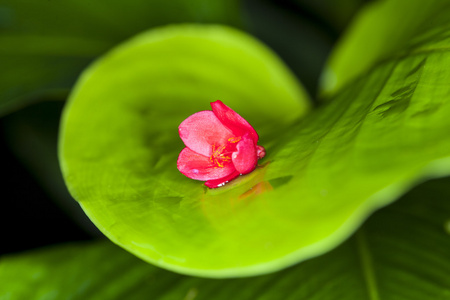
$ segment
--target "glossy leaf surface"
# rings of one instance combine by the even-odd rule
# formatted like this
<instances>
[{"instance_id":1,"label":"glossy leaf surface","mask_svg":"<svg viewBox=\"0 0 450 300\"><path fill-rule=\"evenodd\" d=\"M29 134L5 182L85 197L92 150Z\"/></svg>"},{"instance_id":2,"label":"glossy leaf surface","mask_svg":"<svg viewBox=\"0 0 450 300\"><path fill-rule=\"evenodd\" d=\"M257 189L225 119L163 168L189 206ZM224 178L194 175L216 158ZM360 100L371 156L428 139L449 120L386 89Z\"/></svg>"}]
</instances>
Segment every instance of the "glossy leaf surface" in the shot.
<instances>
[{"instance_id":1,"label":"glossy leaf surface","mask_svg":"<svg viewBox=\"0 0 450 300\"><path fill-rule=\"evenodd\" d=\"M68 92L83 69L95 58L122 41L144 30L165 24L182 22L221 23L239 26L240 22L239 7L237 1L174 0L168 5L166 1L156 0L133 0L125 2L116 0L105 1L69 0L63 2L0 0L0 64L2 68L0 80L0 116L24 105L28 102L44 97L57 98L65 98Z\"/></svg>"},{"instance_id":2,"label":"glossy leaf surface","mask_svg":"<svg viewBox=\"0 0 450 300\"><path fill-rule=\"evenodd\" d=\"M203 279L184 276L157 268L142 261L109 242L60 246L0 258L0 299L105 299L219 299L252 299L305 299L318 300L341 299L352 300L385 299L432 300L449 298L450 284L448 280L450 265L448 250L450 246L450 207L449 178L429 182L415 189L397 203L375 213L361 229L349 240L329 253L274 274L242 279Z\"/></svg>"},{"instance_id":3,"label":"glossy leaf surface","mask_svg":"<svg viewBox=\"0 0 450 300\"><path fill-rule=\"evenodd\" d=\"M450 43L446 30L400 56L391 58L338 94L329 104L314 111L294 126L286 127L304 109L300 101L304 98L285 69L258 44L239 34L220 27L171 27L142 36L110 53L85 73L72 96L63 120L60 152L64 174L70 190L97 226L113 241L140 257L159 266L187 274L216 277L253 275L277 270L328 251L349 236L373 210L394 200L425 176L441 176L450 173L450 118L449 54L444 47ZM259 168L220 189L208 190L199 182L184 178L176 169L176 157L183 146L176 133L177 126L188 115L208 108L208 102L220 99L239 113L254 126L267 153Z\"/></svg>"}]
</instances>

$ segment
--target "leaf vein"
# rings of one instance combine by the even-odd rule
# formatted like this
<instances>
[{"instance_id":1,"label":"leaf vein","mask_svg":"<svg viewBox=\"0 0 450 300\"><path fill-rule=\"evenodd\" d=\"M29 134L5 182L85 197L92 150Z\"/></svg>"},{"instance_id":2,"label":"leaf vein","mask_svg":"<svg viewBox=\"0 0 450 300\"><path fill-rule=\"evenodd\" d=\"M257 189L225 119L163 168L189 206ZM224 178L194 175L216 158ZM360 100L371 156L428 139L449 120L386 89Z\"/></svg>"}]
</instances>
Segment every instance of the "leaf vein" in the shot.
<instances>
[{"instance_id":1,"label":"leaf vein","mask_svg":"<svg viewBox=\"0 0 450 300\"><path fill-rule=\"evenodd\" d=\"M373 260L369 250L365 236L364 229L360 229L360 230L356 235L356 246L357 250L360 260L359 260L363 274L363 277L365 281L368 294L370 300L380 300L374 267L373 266Z\"/></svg>"}]
</instances>

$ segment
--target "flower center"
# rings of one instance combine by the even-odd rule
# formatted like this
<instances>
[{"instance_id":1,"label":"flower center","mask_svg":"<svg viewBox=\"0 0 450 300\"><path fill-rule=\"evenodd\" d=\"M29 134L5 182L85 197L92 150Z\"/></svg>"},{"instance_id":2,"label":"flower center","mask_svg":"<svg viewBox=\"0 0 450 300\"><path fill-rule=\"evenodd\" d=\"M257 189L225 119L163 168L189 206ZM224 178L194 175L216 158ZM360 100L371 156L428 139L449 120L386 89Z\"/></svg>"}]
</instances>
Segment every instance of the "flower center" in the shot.
<instances>
[{"instance_id":1,"label":"flower center","mask_svg":"<svg viewBox=\"0 0 450 300\"><path fill-rule=\"evenodd\" d=\"M215 164L215 168L219 167L223 169L224 165L231 162L231 157L232 153L236 151L236 143L238 143L241 139L241 137L232 137L228 139L228 143L224 145L218 146L215 144L212 145L212 154L210 157L210 161Z\"/></svg>"}]
</instances>

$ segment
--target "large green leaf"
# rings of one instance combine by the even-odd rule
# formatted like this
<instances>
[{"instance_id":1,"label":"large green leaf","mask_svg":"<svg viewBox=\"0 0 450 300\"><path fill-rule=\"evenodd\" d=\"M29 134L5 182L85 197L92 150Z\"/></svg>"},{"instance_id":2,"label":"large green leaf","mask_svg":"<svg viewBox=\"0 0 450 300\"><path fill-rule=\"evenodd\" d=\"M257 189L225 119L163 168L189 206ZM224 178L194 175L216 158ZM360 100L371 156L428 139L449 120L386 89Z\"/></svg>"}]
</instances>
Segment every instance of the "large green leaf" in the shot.
<instances>
[{"instance_id":1,"label":"large green leaf","mask_svg":"<svg viewBox=\"0 0 450 300\"><path fill-rule=\"evenodd\" d=\"M447 0L432 0L428 1L414 0L386 0L384 1L374 1L367 5L357 16L332 53L322 76L321 88L322 96L328 96L334 94L345 85L349 84L382 60L387 59L397 52L403 50L409 45L417 46L413 41L420 33L427 33L423 40L417 40L418 43L425 42L428 38L433 39L435 34L439 34L442 27L435 23L435 16L442 11L447 11L450 4ZM446 18L440 18L445 24L450 17L448 13ZM434 28L430 31L430 26Z\"/></svg>"},{"instance_id":2,"label":"large green leaf","mask_svg":"<svg viewBox=\"0 0 450 300\"><path fill-rule=\"evenodd\" d=\"M80 0L68 0L61 2L46 1L0 0L0 63L2 70L0 78L0 116L42 96L60 97L65 96L83 69L96 57L125 39L141 31L164 24L183 22L214 22L235 25L240 25L239 1L219 0L215 1L195 0L177 0L168 2L163 0L133 0L124 2L119 0L100 1Z\"/></svg>"},{"instance_id":3,"label":"large green leaf","mask_svg":"<svg viewBox=\"0 0 450 300\"><path fill-rule=\"evenodd\" d=\"M242 237L237 237L236 244L232 241L240 229L231 224L213 224L220 220L215 214L228 213L228 202L218 203L205 199L214 196L217 191L206 192L203 183L186 178L176 169L176 161L183 144L178 135L178 125L191 114L201 110L210 109L209 102L220 99L246 117L256 128L264 130L266 136L261 136L262 143L269 141L271 135L276 135L305 111L308 101L294 78L277 57L260 43L245 34L220 26L204 27L191 25L164 28L144 34L113 51L84 73L72 96L64 117L61 138L62 165L69 189L98 227L113 240L146 259L176 270L201 274L236 274L235 267L243 263L236 253L252 254L252 247L240 250L239 242ZM266 167L244 178L246 188L263 175ZM230 217L232 224L238 220Z\"/></svg>"},{"instance_id":4,"label":"large green leaf","mask_svg":"<svg viewBox=\"0 0 450 300\"><path fill-rule=\"evenodd\" d=\"M23 254L6 256L0 259L0 299L14 300L19 299L103 299L238 299L297 299L320 300L338 299L355 300L375 299L392 300L396 299L423 300L450 299L450 283L449 279L450 259L448 252L450 248L449 228L450 202L449 178L423 184L397 203L378 212L349 240L331 252L280 272L251 278L218 280L183 276L160 269L145 263L108 242L62 246L34 251Z\"/></svg>"},{"instance_id":5,"label":"large green leaf","mask_svg":"<svg viewBox=\"0 0 450 300\"><path fill-rule=\"evenodd\" d=\"M450 118L450 88L448 84L450 56L446 50L450 42L446 30L400 56L391 58L344 90L325 106L313 112L294 126L286 128L286 123L301 112L301 97L292 79L273 57L248 38L220 27L172 27L143 35L113 51L86 72L72 95L62 122L60 156L65 177L70 190L92 220L110 239L143 259L163 267L183 273L216 277L253 275L280 269L329 250L348 237L373 210L392 201L424 176L440 176L450 173ZM219 189L208 190L199 182L186 178L177 171L175 161L183 146L177 134L177 125L192 112L208 108L208 102L220 98L248 119L258 131L268 154L258 169Z\"/></svg>"}]
</instances>

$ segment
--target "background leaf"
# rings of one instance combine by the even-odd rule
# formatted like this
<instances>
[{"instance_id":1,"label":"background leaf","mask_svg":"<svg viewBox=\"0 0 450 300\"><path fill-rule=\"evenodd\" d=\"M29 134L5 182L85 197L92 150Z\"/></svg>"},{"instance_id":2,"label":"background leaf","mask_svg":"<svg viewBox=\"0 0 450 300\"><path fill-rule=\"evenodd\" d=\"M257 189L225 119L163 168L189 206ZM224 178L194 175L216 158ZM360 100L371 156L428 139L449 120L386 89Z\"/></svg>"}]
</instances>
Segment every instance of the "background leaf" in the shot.
<instances>
[{"instance_id":1,"label":"background leaf","mask_svg":"<svg viewBox=\"0 0 450 300\"><path fill-rule=\"evenodd\" d=\"M309 299L313 300L346 299L350 300L385 299L433 300L450 298L450 284L448 280L450 265L448 250L450 246L450 207L449 178L429 182L416 188L397 203L379 211L349 240L331 252L280 272L251 278L218 280L183 276L160 269L145 263L108 242L60 246L17 255L6 256L0 259L0 299L124 299L239 299Z\"/></svg>"},{"instance_id":2,"label":"background leaf","mask_svg":"<svg viewBox=\"0 0 450 300\"><path fill-rule=\"evenodd\" d=\"M349 84L382 60L387 59L398 52L406 49L407 46L418 46L410 41L420 35L424 38L428 37L432 39L434 34L440 34L441 27L436 23L435 16L440 14L443 24L449 17L448 12L449 2L445 0L433 0L424 2L419 0L390 0L388 1L374 1L368 4L358 14L331 54L327 65L322 74L321 91L323 97L328 98L344 86ZM444 10L446 17L441 16ZM434 30L429 29L434 26Z\"/></svg>"},{"instance_id":3,"label":"background leaf","mask_svg":"<svg viewBox=\"0 0 450 300\"><path fill-rule=\"evenodd\" d=\"M283 123L296 111L294 99L303 99L285 72L273 63L275 58L263 55L238 35L238 41L224 29L192 27L173 27L168 29L142 36L114 51L86 72L72 96L63 121L60 153L65 177L72 194L80 203L91 219L110 239L145 260L177 272L213 277L255 275L276 270L328 251L350 235L373 210L394 200L413 185L427 176L443 176L450 172L450 119L449 56L444 47L450 42L445 31L399 56L386 61L340 93L327 105L313 112L302 121L286 130ZM199 182L183 177L175 168L176 157L183 146L176 133L177 126L185 117L196 111L208 108L206 104L211 98L223 100L249 120L257 129L268 154L259 169L219 189L208 190ZM248 57L264 57L264 64L259 65ZM236 65L251 72L239 71L236 76ZM232 53L242 48L240 56ZM164 57L165 53L171 53L170 59Z\"/></svg>"},{"instance_id":4,"label":"background leaf","mask_svg":"<svg viewBox=\"0 0 450 300\"><path fill-rule=\"evenodd\" d=\"M46 1L0 0L0 63L2 70L0 81L0 116L42 97L51 98L64 98L80 73L92 60L123 40L137 33L152 27L178 22L222 23L239 26L241 22L238 1L176 0L167 5L166 1L156 0L133 0L125 2L116 0L106 1L70 0L62 2Z\"/></svg>"}]
</instances>

